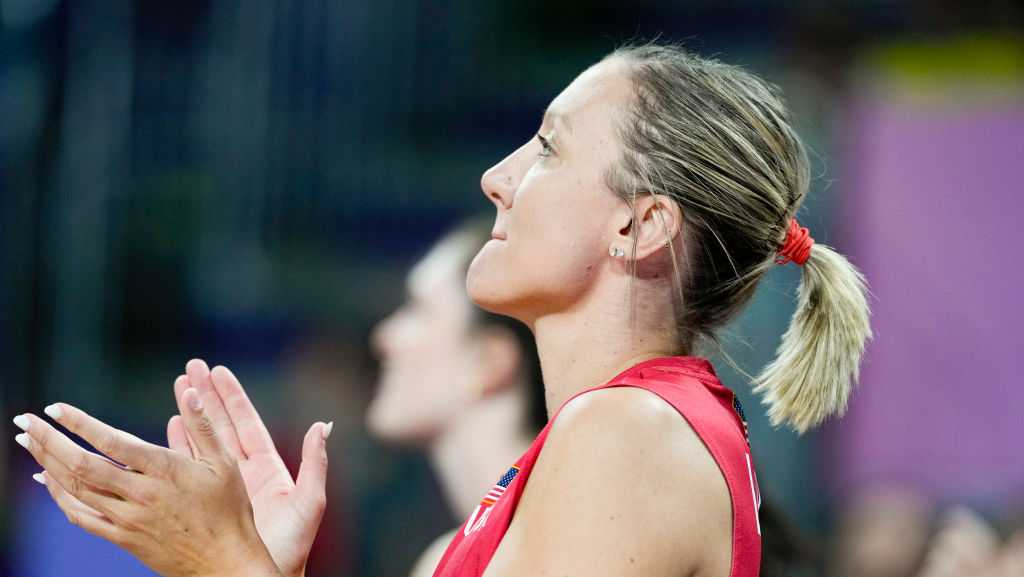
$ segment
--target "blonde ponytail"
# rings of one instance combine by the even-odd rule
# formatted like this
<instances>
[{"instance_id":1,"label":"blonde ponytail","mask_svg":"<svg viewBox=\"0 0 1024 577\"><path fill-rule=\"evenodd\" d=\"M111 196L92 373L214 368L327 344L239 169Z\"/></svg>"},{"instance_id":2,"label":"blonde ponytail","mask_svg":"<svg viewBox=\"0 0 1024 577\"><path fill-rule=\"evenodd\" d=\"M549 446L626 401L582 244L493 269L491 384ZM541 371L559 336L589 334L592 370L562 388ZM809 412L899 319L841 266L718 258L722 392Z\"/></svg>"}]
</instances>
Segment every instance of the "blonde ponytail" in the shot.
<instances>
[{"instance_id":1,"label":"blonde ponytail","mask_svg":"<svg viewBox=\"0 0 1024 577\"><path fill-rule=\"evenodd\" d=\"M676 306L680 351L694 351L702 340L717 342L716 331L735 318L754 294L757 285L777 254L804 266L797 308L774 359L752 382L762 396L773 425L787 424L802 434L829 416L844 413L850 392L859 375L859 362L871 333L864 276L843 257L828 247L814 243L793 218L808 192L811 176L806 150L793 127L778 88L739 67L691 54L681 47L651 44L623 47L608 57L622 59L629 67L635 95L619 125L623 151L621 160L611 166L606 178L609 188L630 203L638 191L674 198L683 211L686 249L674 263L680 294Z\"/></svg>"},{"instance_id":2,"label":"blonde ponytail","mask_svg":"<svg viewBox=\"0 0 1024 577\"><path fill-rule=\"evenodd\" d=\"M863 274L844 257L829 247L814 243L804 267L798 293L796 310L778 348L776 357L754 380L754 392L761 394L772 425L787 424L801 434L814 427L830 416L844 414L852 388L858 379L860 360L867 342L872 335L869 319L868 289Z\"/></svg>"}]
</instances>

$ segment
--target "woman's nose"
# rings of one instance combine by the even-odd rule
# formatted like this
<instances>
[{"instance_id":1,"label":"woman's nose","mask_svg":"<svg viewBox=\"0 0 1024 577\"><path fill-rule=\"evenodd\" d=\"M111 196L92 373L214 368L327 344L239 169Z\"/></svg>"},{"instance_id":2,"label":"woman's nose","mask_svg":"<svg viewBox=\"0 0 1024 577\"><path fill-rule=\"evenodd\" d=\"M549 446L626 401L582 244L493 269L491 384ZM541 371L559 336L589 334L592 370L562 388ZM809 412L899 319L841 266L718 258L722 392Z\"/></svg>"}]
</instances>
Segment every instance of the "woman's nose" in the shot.
<instances>
[{"instance_id":1,"label":"woman's nose","mask_svg":"<svg viewBox=\"0 0 1024 577\"><path fill-rule=\"evenodd\" d=\"M506 162L502 162L487 170L483 175L481 179L481 187L484 194L487 198L499 208L508 209L510 208L515 189L512 177L507 172L502 170L502 166Z\"/></svg>"},{"instance_id":2,"label":"woman's nose","mask_svg":"<svg viewBox=\"0 0 1024 577\"><path fill-rule=\"evenodd\" d=\"M389 346L392 339L391 332L392 332L393 316L389 316L382 320L372 329L370 341L372 352L379 358L385 357L390 347Z\"/></svg>"},{"instance_id":3,"label":"woman's nose","mask_svg":"<svg viewBox=\"0 0 1024 577\"><path fill-rule=\"evenodd\" d=\"M522 162L520 158L525 147L525 145L486 171L481 178L481 188L485 196L499 208L507 209L511 208L521 175L520 171Z\"/></svg>"}]
</instances>

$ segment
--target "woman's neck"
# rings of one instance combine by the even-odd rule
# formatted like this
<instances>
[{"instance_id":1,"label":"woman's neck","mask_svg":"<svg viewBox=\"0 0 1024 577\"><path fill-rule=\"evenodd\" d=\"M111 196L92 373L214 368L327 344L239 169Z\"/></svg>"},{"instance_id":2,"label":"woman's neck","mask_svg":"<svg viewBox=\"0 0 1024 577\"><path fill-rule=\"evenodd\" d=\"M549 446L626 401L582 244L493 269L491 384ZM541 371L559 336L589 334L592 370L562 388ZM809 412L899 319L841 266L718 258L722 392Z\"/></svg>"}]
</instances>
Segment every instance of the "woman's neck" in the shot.
<instances>
[{"instance_id":1,"label":"woman's neck","mask_svg":"<svg viewBox=\"0 0 1024 577\"><path fill-rule=\"evenodd\" d=\"M642 292L641 286L636 285L637 306L632 306L625 285L617 290L596 291L582 304L571 311L541 317L532 323L544 377L546 401L549 419L567 399L580 391L603 384L626 369L648 359L679 354L680 346L672 321L675 317L670 299L658 299Z\"/></svg>"}]
</instances>

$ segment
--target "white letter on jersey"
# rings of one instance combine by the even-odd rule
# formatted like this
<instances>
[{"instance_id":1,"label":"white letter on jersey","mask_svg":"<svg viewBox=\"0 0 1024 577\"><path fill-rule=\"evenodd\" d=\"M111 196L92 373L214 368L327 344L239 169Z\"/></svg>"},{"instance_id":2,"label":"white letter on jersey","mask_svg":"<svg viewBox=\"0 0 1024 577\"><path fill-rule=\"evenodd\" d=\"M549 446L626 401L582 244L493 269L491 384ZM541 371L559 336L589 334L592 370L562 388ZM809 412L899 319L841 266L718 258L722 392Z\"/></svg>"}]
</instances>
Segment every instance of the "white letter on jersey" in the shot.
<instances>
[{"instance_id":1,"label":"white letter on jersey","mask_svg":"<svg viewBox=\"0 0 1024 577\"><path fill-rule=\"evenodd\" d=\"M484 527L491 511L494 506L490 506L485 509L482 516L481 514L478 520L477 518L483 505L478 505L466 523L464 530L464 535L468 537L472 533Z\"/></svg>"},{"instance_id":2,"label":"white letter on jersey","mask_svg":"<svg viewBox=\"0 0 1024 577\"><path fill-rule=\"evenodd\" d=\"M761 502L761 499L759 491L759 485L757 484L755 474L754 474L749 453L745 454L753 500L755 509L755 517L757 524L757 530L759 535L761 535L759 519L759 510Z\"/></svg>"}]
</instances>

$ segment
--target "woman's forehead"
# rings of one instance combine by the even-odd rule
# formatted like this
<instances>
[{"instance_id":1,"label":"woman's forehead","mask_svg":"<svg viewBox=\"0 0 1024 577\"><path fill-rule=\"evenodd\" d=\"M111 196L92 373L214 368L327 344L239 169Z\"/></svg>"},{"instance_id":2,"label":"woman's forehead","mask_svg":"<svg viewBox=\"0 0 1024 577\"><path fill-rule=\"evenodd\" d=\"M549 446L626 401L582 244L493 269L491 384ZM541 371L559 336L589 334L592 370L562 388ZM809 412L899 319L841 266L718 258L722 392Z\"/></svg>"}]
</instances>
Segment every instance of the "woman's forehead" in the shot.
<instances>
[{"instance_id":1,"label":"woman's forehead","mask_svg":"<svg viewBox=\"0 0 1024 577\"><path fill-rule=\"evenodd\" d=\"M610 59L599 62L584 71L552 101L547 110L546 119L553 122L558 116L564 125L576 127L595 117L603 116L626 103L632 94L632 84L629 77L626 63L620 59Z\"/></svg>"}]
</instances>

